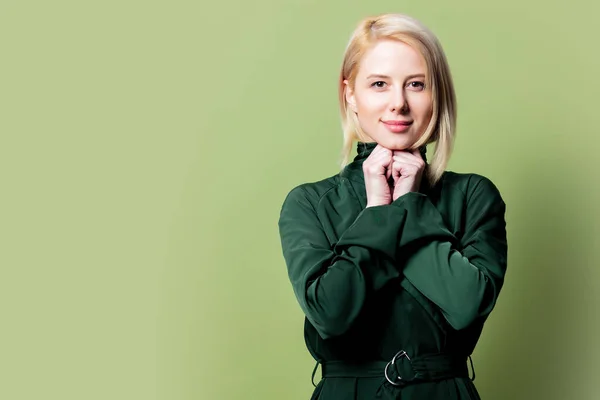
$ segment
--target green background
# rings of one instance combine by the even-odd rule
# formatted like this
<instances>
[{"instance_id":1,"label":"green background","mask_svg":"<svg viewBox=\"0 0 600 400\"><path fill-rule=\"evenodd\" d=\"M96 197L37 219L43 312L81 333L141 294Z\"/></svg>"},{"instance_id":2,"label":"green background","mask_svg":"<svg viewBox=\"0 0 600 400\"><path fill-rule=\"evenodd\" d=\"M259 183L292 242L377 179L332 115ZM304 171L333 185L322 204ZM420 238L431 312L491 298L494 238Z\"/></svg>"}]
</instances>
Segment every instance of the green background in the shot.
<instances>
[{"instance_id":1,"label":"green background","mask_svg":"<svg viewBox=\"0 0 600 400\"><path fill-rule=\"evenodd\" d=\"M276 224L282 200L292 186L336 174L342 137L337 110L336 83L344 47L357 22L366 15L402 11L420 19L438 34L451 64L459 102L458 138L450 170L485 174L498 185L508 205L509 271L503 292L475 352L476 384L484 399L598 399L600 365L599 280L600 194L597 175L599 59L598 2L483 1L467 0L443 1L125 1L0 2L0 312L0 399L38 399L308 399L312 389L310 374L314 365L303 344L302 315L288 282Z\"/></svg>"}]
</instances>

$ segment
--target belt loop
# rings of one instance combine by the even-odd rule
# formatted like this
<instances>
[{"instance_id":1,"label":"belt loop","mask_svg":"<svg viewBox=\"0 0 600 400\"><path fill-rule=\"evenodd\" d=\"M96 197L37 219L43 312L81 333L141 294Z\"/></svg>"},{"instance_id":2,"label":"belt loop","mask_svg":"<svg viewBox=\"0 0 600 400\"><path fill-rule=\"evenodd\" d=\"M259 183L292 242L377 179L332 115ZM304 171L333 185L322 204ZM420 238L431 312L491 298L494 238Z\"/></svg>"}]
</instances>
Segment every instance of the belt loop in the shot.
<instances>
[{"instance_id":1,"label":"belt loop","mask_svg":"<svg viewBox=\"0 0 600 400\"><path fill-rule=\"evenodd\" d=\"M472 375L471 381L474 381L475 379L475 372L472 359L471 355L468 356L470 362L472 373L473 371L473 377Z\"/></svg>"},{"instance_id":2,"label":"belt loop","mask_svg":"<svg viewBox=\"0 0 600 400\"><path fill-rule=\"evenodd\" d=\"M319 361L317 361L315 366L313 370L311 379L312 383L315 388L317 387L314 380L317 369L319 365Z\"/></svg>"}]
</instances>

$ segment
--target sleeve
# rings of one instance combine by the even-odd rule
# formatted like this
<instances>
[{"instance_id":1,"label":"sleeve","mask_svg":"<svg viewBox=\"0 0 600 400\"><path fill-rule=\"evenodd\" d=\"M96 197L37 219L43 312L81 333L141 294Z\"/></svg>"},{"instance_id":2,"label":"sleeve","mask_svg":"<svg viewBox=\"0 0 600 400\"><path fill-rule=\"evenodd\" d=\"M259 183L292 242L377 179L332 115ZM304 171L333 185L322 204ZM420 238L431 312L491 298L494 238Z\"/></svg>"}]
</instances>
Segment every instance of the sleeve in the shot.
<instances>
[{"instance_id":1,"label":"sleeve","mask_svg":"<svg viewBox=\"0 0 600 400\"><path fill-rule=\"evenodd\" d=\"M323 339L344 334L357 318L370 294L380 289L390 280L401 277L401 273L395 261L398 249L397 242L403 228L406 211L398 207L381 206L365 208L359 214L353 223L340 237L337 243L330 245L321 223L306 191L300 186L292 190L286 198L281 209L278 225L283 253L295 295L304 313Z\"/></svg>"},{"instance_id":2,"label":"sleeve","mask_svg":"<svg viewBox=\"0 0 600 400\"><path fill-rule=\"evenodd\" d=\"M423 230L425 226L436 226L443 227L444 223L438 211L424 194L410 193L397 199L392 205L407 210L412 223L405 226L405 230L415 236L423 239L418 247L412 249L403 267L403 273L407 280L432 302L439 307L446 320L456 330L464 329L478 318L487 316L494 307L503 283L507 265L507 245L505 215L505 204L494 184L486 177L481 178L467 194L465 231L460 240L442 227L438 235L427 238Z\"/></svg>"}]
</instances>

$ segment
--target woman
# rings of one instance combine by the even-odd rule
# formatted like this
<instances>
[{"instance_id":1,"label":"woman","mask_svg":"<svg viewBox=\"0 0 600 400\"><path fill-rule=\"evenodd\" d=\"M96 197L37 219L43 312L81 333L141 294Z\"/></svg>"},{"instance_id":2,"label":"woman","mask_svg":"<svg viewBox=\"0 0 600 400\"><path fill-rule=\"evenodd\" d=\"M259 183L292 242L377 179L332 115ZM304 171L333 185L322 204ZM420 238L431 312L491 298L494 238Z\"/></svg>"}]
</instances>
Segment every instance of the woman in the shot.
<instances>
[{"instance_id":1,"label":"woman","mask_svg":"<svg viewBox=\"0 0 600 400\"><path fill-rule=\"evenodd\" d=\"M507 254L505 222L505 204L494 184L483 176L445 171L453 144L456 115L455 95L449 68L442 48L433 34L417 21L404 15L388 14L362 20L354 33L346 50L340 78L339 95L343 126L345 163L356 140L357 156L337 174L322 180L297 186L287 196L281 209L279 228L283 253L295 294L305 315L305 338L308 349L322 367L322 377L313 394L312 399L478 399L470 357L481 333L484 322L494 307L504 280ZM436 146L430 165L426 158L426 145L435 142Z\"/></svg>"}]
</instances>

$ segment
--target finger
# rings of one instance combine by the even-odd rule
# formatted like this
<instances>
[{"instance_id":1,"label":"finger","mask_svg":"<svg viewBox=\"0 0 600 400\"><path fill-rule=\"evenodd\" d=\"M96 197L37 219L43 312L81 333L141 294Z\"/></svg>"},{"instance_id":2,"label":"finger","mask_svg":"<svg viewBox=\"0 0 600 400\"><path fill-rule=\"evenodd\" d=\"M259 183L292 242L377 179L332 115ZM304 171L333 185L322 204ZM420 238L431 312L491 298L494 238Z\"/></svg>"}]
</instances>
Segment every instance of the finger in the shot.
<instances>
[{"instance_id":1,"label":"finger","mask_svg":"<svg viewBox=\"0 0 600 400\"><path fill-rule=\"evenodd\" d=\"M368 159L375 159L383 155L389 154L391 157L391 150L388 149L378 144L373 150L369 156Z\"/></svg>"},{"instance_id":2,"label":"finger","mask_svg":"<svg viewBox=\"0 0 600 400\"><path fill-rule=\"evenodd\" d=\"M420 148L415 148L411 150L406 150L394 152L395 153L394 155L402 153L407 154L410 156L420 160L423 160L423 157L421 153Z\"/></svg>"},{"instance_id":3,"label":"finger","mask_svg":"<svg viewBox=\"0 0 600 400\"><path fill-rule=\"evenodd\" d=\"M416 175L419 173L420 169L419 167L411 164L403 163L399 163L395 162L392 167L393 173L393 174L406 175L404 176Z\"/></svg>"},{"instance_id":4,"label":"finger","mask_svg":"<svg viewBox=\"0 0 600 400\"><path fill-rule=\"evenodd\" d=\"M411 152L415 157L422 158L422 156L419 148L416 148L411 151Z\"/></svg>"},{"instance_id":5,"label":"finger","mask_svg":"<svg viewBox=\"0 0 600 400\"><path fill-rule=\"evenodd\" d=\"M392 174L392 168L393 160L390 160L390 161L386 168L386 179L389 180Z\"/></svg>"},{"instance_id":6,"label":"finger","mask_svg":"<svg viewBox=\"0 0 600 400\"><path fill-rule=\"evenodd\" d=\"M424 160L421 153L419 149L415 149L411 151L395 151L393 155L394 157L399 156L397 157L402 157L408 160L409 159L413 160L419 163L424 163Z\"/></svg>"},{"instance_id":7,"label":"finger","mask_svg":"<svg viewBox=\"0 0 600 400\"><path fill-rule=\"evenodd\" d=\"M387 174L388 168L389 170L393 161L391 155L387 156L384 154L380 154L371 159L365 161L363 165L363 171L367 172L372 175L385 175L388 177L390 176Z\"/></svg>"},{"instance_id":8,"label":"finger","mask_svg":"<svg viewBox=\"0 0 600 400\"><path fill-rule=\"evenodd\" d=\"M425 164L423 161L419 160L403 158L398 158L394 157L393 162L395 164L404 166L407 168L418 170L422 170L424 168Z\"/></svg>"},{"instance_id":9,"label":"finger","mask_svg":"<svg viewBox=\"0 0 600 400\"><path fill-rule=\"evenodd\" d=\"M375 151L369 157L369 163L373 163L379 165L379 166L383 165L386 166L391 163L393 154L391 150L381 147L376 154ZM364 161L367 162L367 160Z\"/></svg>"},{"instance_id":10,"label":"finger","mask_svg":"<svg viewBox=\"0 0 600 400\"><path fill-rule=\"evenodd\" d=\"M376 145L378 146L373 150L373 153L377 152L376 153L375 157L385 157L385 158L394 156L393 155L393 151L380 145Z\"/></svg>"},{"instance_id":11,"label":"finger","mask_svg":"<svg viewBox=\"0 0 600 400\"><path fill-rule=\"evenodd\" d=\"M417 148L413 150L394 151L393 157L394 156L402 156L407 157L413 159L422 160L422 157L420 152Z\"/></svg>"},{"instance_id":12,"label":"finger","mask_svg":"<svg viewBox=\"0 0 600 400\"><path fill-rule=\"evenodd\" d=\"M395 160L392 164L392 176L395 184L401 176L406 175L405 168L406 170L406 163L399 162Z\"/></svg>"},{"instance_id":13,"label":"finger","mask_svg":"<svg viewBox=\"0 0 600 400\"><path fill-rule=\"evenodd\" d=\"M406 162L395 161L392 165L392 174L395 183L402 177L417 176L422 169L420 165L415 164Z\"/></svg>"},{"instance_id":14,"label":"finger","mask_svg":"<svg viewBox=\"0 0 600 400\"><path fill-rule=\"evenodd\" d=\"M387 148L381 147L379 150L377 157L391 157L393 156L393 152Z\"/></svg>"},{"instance_id":15,"label":"finger","mask_svg":"<svg viewBox=\"0 0 600 400\"><path fill-rule=\"evenodd\" d=\"M401 163L403 164L412 165L418 168L422 168L424 165L423 161L415 158L416 157L410 156L403 156L397 155L399 156L393 156L394 163L395 162Z\"/></svg>"}]
</instances>

